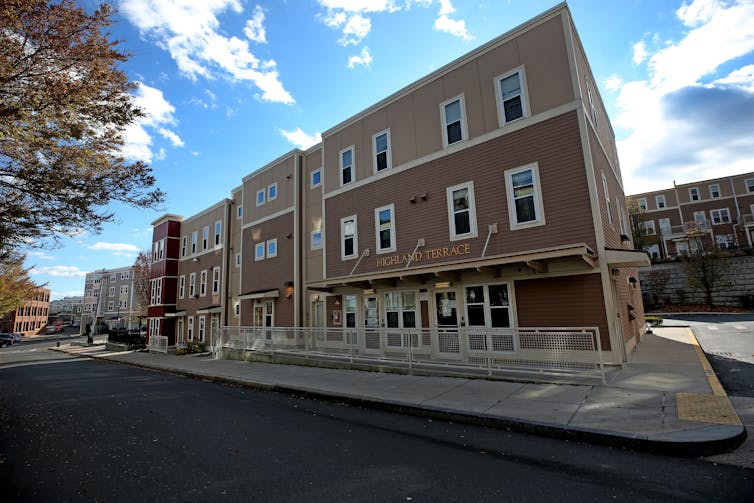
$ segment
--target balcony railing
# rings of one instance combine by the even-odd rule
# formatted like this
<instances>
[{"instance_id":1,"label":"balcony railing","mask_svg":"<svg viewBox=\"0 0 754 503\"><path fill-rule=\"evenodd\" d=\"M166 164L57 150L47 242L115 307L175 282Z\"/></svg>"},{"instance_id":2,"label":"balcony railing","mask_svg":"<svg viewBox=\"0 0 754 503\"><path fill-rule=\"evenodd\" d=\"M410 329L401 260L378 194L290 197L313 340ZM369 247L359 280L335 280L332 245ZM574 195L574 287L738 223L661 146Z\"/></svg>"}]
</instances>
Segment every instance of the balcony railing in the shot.
<instances>
[{"instance_id":1,"label":"balcony railing","mask_svg":"<svg viewBox=\"0 0 754 503\"><path fill-rule=\"evenodd\" d=\"M311 359L317 358L346 360L351 363L389 363L414 369L472 369L476 372L483 371L488 375L505 371L587 375L599 377L604 381L604 363L599 327L557 327L502 329L468 327L417 329L384 328L374 329L340 328L288 328L224 327L218 340L212 342L213 351L226 357L233 357L234 351L250 351L268 354L286 354Z\"/></svg>"}]
</instances>

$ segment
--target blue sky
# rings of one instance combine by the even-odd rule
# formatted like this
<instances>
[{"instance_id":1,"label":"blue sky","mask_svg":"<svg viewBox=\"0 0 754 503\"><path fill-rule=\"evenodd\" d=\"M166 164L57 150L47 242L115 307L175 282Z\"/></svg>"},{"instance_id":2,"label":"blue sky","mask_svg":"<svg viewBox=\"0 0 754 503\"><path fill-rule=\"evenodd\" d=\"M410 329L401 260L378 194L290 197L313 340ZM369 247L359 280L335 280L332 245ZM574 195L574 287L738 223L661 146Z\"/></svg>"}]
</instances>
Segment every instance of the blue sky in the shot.
<instances>
[{"instance_id":1,"label":"blue sky","mask_svg":"<svg viewBox=\"0 0 754 503\"><path fill-rule=\"evenodd\" d=\"M151 245L151 222L167 211L188 217L227 196L243 177L295 147L305 148L316 142L320 133L460 56L557 4L548 0L113 0L119 12L111 32L133 56L123 67L131 79L142 83L134 98L150 115L128 130L127 155L150 163L159 185L168 195L164 211L144 211L115 205L118 220L96 235L72 232L56 250L30 250L27 264L36 283L48 283L54 298L83 294L86 271L132 265L138 251ZM572 0L568 3L615 130L627 194L668 187L673 183L754 171L754 4L754 0ZM85 8L94 8L96 0L79 0Z\"/></svg>"}]
</instances>

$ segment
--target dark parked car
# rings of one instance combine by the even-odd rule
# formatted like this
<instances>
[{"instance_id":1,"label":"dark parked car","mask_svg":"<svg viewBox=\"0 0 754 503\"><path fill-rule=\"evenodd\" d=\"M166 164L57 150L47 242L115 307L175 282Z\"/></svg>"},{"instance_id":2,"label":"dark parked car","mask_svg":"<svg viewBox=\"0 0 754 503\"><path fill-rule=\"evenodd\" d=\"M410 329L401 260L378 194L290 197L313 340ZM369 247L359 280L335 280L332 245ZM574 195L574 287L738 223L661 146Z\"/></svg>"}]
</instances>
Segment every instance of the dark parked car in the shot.
<instances>
[{"instance_id":1,"label":"dark parked car","mask_svg":"<svg viewBox=\"0 0 754 503\"><path fill-rule=\"evenodd\" d=\"M16 342L21 342L23 335L24 334L16 332L14 333L10 333L10 335L14 338Z\"/></svg>"},{"instance_id":2,"label":"dark parked car","mask_svg":"<svg viewBox=\"0 0 754 503\"><path fill-rule=\"evenodd\" d=\"M14 337L9 333L4 333L0 334L0 347L8 346L13 345L16 341Z\"/></svg>"}]
</instances>

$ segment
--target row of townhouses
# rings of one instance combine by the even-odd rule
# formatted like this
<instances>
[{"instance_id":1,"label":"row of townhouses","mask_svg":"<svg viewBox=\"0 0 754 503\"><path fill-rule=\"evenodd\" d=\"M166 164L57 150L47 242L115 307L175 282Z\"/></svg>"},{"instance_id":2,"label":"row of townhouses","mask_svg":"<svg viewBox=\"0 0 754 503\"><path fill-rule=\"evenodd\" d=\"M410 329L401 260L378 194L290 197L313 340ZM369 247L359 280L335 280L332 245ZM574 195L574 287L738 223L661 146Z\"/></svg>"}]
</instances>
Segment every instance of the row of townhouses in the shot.
<instances>
[{"instance_id":1,"label":"row of townhouses","mask_svg":"<svg viewBox=\"0 0 754 503\"><path fill-rule=\"evenodd\" d=\"M43 287L37 287L31 294L29 298L24 300L22 304L14 310L4 314L0 320L0 329L4 332L13 332L20 333L27 337L36 335L45 328L47 324L50 306L50 290Z\"/></svg>"},{"instance_id":2,"label":"row of townhouses","mask_svg":"<svg viewBox=\"0 0 754 503\"><path fill-rule=\"evenodd\" d=\"M641 233L653 239L644 247L654 259L668 258L695 252L703 247L708 251L712 245L719 248L746 247L754 246L754 172L731 176L673 186L673 188L628 196L635 209L632 213Z\"/></svg>"},{"instance_id":3,"label":"row of townhouses","mask_svg":"<svg viewBox=\"0 0 754 503\"><path fill-rule=\"evenodd\" d=\"M57 299L50 302L50 317L54 316L61 321L73 323L80 323L83 311L83 307L85 300L84 296L68 296L61 299Z\"/></svg>"},{"instance_id":4,"label":"row of townhouses","mask_svg":"<svg viewBox=\"0 0 754 503\"><path fill-rule=\"evenodd\" d=\"M358 350L360 354L390 355L410 351L416 356L441 361L527 362L547 366L546 351L556 349L574 360L593 360L598 352L606 363L621 364L637 342L643 329L643 310L636 268L650 265L647 253L634 251L614 135L567 5L561 4L434 72L324 132L320 143L304 151L295 149L244 177L229 197L188 218L167 214L153 222L152 298L149 313L149 337L164 337L170 346L195 341L234 348L233 336L246 340L244 348L267 344ZM558 336L586 332L590 336L578 343Z\"/></svg>"},{"instance_id":5,"label":"row of townhouses","mask_svg":"<svg viewBox=\"0 0 754 503\"><path fill-rule=\"evenodd\" d=\"M137 328L140 323L136 307L137 302L134 284L134 265L111 269L102 269L87 273L85 277L85 292L80 320L82 334L91 329L96 324L103 324L111 328Z\"/></svg>"}]
</instances>

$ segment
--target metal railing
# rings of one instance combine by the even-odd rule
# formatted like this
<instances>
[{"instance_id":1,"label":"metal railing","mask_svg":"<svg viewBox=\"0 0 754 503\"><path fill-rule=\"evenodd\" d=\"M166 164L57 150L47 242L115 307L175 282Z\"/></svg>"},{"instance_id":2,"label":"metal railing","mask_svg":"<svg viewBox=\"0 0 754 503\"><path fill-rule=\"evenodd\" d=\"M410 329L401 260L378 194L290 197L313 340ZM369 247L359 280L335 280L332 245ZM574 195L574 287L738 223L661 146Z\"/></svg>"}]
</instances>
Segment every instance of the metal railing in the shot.
<instances>
[{"instance_id":1,"label":"metal railing","mask_svg":"<svg viewBox=\"0 0 754 503\"><path fill-rule=\"evenodd\" d=\"M158 352L166 354L168 346L168 336L150 335L147 346L150 353L153 352Z\"/></svg>"},{"instance_id":2,"label":"metal railing","mask_svg":"<svg viewBox=\"0 0 754 503\"><path fill-rule=\"evenodd\" d=\"M515 371L557 374L589 374L605 378L604 363L599 327L525 327L506 329L475 327L415 329L385 328L289 328L223 327L219 340L212 343L216 356L232 357L232 351L251 351L269 354L286 354L302 356L307 359L337 359L355 363L386 362L410 368L438 368L483 370L489 375L499 371Z\"/></svg>"}]
</instances>

